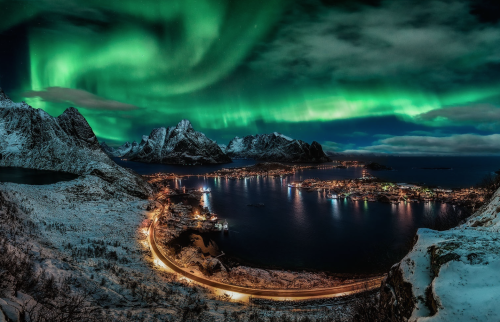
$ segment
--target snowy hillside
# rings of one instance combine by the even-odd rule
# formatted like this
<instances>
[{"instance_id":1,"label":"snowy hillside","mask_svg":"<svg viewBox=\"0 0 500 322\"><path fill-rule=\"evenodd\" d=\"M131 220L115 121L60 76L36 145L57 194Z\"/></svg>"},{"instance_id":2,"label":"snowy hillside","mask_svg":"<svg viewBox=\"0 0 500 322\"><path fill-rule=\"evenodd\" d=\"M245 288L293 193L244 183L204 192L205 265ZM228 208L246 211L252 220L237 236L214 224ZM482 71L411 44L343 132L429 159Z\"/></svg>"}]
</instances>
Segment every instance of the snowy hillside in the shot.
<instances>
[{"instance_id":1,"label":"snowy hillside","mask_svg":"<svg viewBox=\"0 0 500 322\"><path fill-rule=\"evenodd\" d=\"M271 161L298 162L326 162L330 161L323 151L321 145L314 141L312 145L300 140L295 140L276 132L271 134L255 135L247 136L243 138L236 137L230 141L226 149L226 154L232 158L251 158L260 160Z\"/></svg>"},{"instance_id":2,"label":"snowy hillside","mask_svg":"<svg viewBox=\"0 0 500 322\"><path fill-rule=\"evenodd\" d=\"M0 166L9 167L18 167L66 172L81 175L96 175L126 191L131 194L144 197L148 196L150 192L150 187L142 178L118 166L103 153L97 139L87 121L76 109L71 107L67 109L59 117L53 117L40 109L35 109L25 103L13 103L0 89Z\"/></svg>"},{"instance_id":3,"label":"snowy hillside","mask_svg":"<svg viewBox=\"0 0 500 322\"><path fill-rule=\"evenodd\" d=\"M195 131L188 120L182 120L177 126L165 128L163 127L154 129L149 136L143 136L141 143L136 146L127 143L110 155L115 156L122 156L130 160L151 163L176 164L208 164L227 163L232 162L230 158L226 156L216 142L206 137L203 133Z\"/></svg>"},{"instance_id":4,"label":"snowy hillside","mask_svg":"<svg viewBox=\"0 0 500 322\"><path fill-rule=\"evenodd\" d=\"M499 238L500 224L500 190L495 194L490 203L477 213L465 225L446 231L439 232L427 229L419 229L416 242L410 253L399 263L393 266L381 292L381 304L400 320L423 321L500 321L500 274L500 242Z\"/></svg>"}]
</instances>

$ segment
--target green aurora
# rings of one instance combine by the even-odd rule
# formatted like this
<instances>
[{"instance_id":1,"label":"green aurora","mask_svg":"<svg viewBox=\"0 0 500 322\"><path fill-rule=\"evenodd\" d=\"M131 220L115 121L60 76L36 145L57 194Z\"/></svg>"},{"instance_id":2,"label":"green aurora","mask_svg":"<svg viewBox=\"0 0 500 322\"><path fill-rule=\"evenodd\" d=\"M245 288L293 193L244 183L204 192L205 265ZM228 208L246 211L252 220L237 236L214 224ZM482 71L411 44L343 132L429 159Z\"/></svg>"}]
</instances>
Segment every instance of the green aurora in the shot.
<instances>
[{"instance_id":1,"label":"green aurora","mask_svg":"<svg viewBox=\"0 0 500 322\"><path fill-rule=\"evenodd\" d=\"M252 62L258 59L269 43L279 41L280 30L296 4L289 1L269 0L265 2L198 0L158 1L82 1L73 0L62 3L53 1L42 2L0 1L8 18L0 22L0 32L22 24L26 24L29 62L29 76L18 75L22 83L12 96L57 116L69 105L76 105L88 120L98 137L113 144L140 139L140 134L148 134L153 127L173 125L185 118L191 120L197 129L221 133L215 139L228 141L232 136L258 133L261 124L274 124L278 131L289 131L294 125L328 123L344 120L395 117L401 122L415 126L432 128L461 126L444 117L421 119L422 114L448 107L497 102L500 95L500 83L496 81L463 81L457 86L439 87L425 81L391 75L356 79L310 79L306 82L288 77L279 78L272 69L253 68ZM92 108L71 100L57 100L43 95L52 88L79 89L102 99L133 105L129 110ZM478 68L483 55L461 57L461 73L467 72L467 68ZM317 140L331 140L327 134Z\"/></svg>"}]
</instances>

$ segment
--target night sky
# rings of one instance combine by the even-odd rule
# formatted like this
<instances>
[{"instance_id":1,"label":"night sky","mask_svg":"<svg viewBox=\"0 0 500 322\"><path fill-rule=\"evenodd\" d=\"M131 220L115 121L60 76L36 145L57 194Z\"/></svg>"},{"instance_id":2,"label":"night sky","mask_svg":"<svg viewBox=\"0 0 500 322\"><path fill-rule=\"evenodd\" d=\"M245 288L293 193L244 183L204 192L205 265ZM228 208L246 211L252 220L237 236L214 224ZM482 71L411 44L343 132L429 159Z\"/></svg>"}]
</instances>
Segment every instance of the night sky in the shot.
<instances>
[{"instance_id":1,"label":"night sky","mask_svg":"<svg viewBox=\"0 0 500 322\"><path fill-rule=\"evenodd\" d=\"M252 1L180 0L159 1L147 0L53 0L25 1L0 0L0 86L15 100L24 101L57 117L67 106L75 106L86 117L99 139L113 145L140 139L155 127L176 125L181 119L190 119L195 129L224 145L235 136L277 131L294 138L320 142L327 151L355 153L432 154L500 154L500 4L492 0L401 1L281 0Z\"/></svg>"}]
</instances>

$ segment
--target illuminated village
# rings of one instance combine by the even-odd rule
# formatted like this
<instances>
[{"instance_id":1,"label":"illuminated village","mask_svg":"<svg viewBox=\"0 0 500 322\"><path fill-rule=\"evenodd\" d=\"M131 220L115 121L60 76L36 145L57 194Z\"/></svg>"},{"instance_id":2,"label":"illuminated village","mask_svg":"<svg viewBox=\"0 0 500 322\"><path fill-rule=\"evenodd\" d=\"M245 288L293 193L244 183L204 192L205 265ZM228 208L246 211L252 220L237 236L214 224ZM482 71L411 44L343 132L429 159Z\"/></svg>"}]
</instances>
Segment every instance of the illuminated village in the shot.
<instances>
[{"instance_id":1,"label":"illuminated village","mask_svg":"<svg viewBox=\"0 0 500 322\"><path fill-rule=\"evenodd\" d=\"M473 208L484 201L486 193L485 189L474 187L466 188L448 189L437 187L429 187L415 184L386 182L370 174L365 168L360 178L344 180L329 180L309 179L287 183L289 188L320 192L327 191L327 199L349 199L353 201L385 202L395 204L413 202L428 202L432 201L464 206ZM314 168L319 170L333 168L362 167L366 165L362 162L354 161L344 161L332 166L320 166L286 165L278 163L262 163L249 167L223 169L203 175L197 175L207 178L223 178L227 180L240 180L258 177L268 177L281 178L292 175L301 170ZM171 195L190 195L195 198L199 195L211 192L203 190L203 188L189 189L179 186L164 190L164 193ZM168 188L170 181L189 176L180 176L173 174L157 174L149 176L149 182L163 185Z\"/></svg>"}]
</instances>

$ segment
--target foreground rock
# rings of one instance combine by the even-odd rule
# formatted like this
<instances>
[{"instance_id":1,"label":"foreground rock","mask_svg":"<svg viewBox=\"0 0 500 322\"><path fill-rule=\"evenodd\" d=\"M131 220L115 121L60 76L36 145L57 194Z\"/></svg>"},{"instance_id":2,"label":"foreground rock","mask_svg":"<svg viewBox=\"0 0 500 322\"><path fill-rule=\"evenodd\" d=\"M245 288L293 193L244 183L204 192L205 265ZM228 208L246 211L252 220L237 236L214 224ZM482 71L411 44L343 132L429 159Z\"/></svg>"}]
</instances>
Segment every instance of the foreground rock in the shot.
<instances>
[{"instance_id":1,"label":"foreground rock","mask_svg":"<svg viewBox=\"0 0 500 322\"><path fill-rule=\"evenodd\" d=\"M230 141L225 151L228 156L232 158L249 158L267 161L296 162L326 162L331 161L323 151L322 146L314 140L311 145L301 140L295 140L276 132L271 134L255 135L247 136L243 138L236 137Z\"/></svg>"},{"instance_id":2,"label":"foreground rock","mask_svg":"<svg viewBox=\"0 0 500 322\"><path fill-rule=\"evenodd\" d=\"M112 156L120 156L135 161L151 163L174 164L207 164L230 163L231 159L223 153L221 149L216 142L206 137L203 133L195 131L188 120L182 120L177 126L165 128L163 127L154 129L149 136L144 136L141 142L137 147L133 144L125 145L114 151L108 154Z\"/></svg>"},{"instance_id":3,"label":"foreground rock","mask_svg":"<svg viewBox=\"0 0 500 322\"><path fill-rule=\"evenodd\" d=\"M499 235L500 226L500 189L493 197L491 202L470 219L466 224L451 230L440 232L422 228L417 233L415 245L409 254L399 263L393 266L382 288L381 297L382 309L390 313L395 320L400 321L495 321L500 320L500 308L498 304L500 300L500 243Z\"/></svg>"},{"instance_id":4,"label":"foreground rock","mask_svg":"<svg viewBox=\"0 0 500 322\"><path fill-rule=\"evenodd\" d=\"M0 166L9 167L18 167L66 172L81 175L94 175L99 177L128 193L135 196L146 197L150 195L151 189L148 184L139 176L117 165L102 151L97 139L91 128L83 116L74 108L70 107L57 117L53 117L41 109L35 109L25 103L13 103L0 88Z\"/></svg>"}]
</instances>

